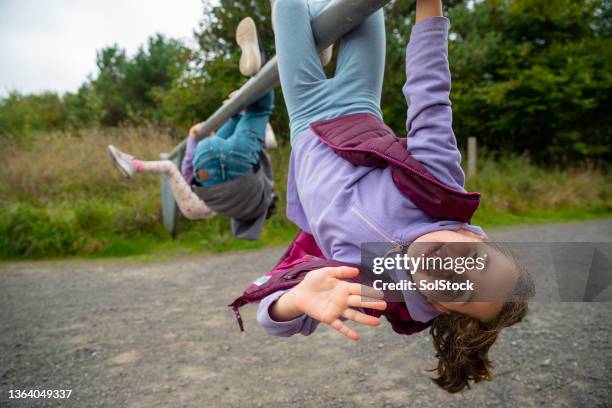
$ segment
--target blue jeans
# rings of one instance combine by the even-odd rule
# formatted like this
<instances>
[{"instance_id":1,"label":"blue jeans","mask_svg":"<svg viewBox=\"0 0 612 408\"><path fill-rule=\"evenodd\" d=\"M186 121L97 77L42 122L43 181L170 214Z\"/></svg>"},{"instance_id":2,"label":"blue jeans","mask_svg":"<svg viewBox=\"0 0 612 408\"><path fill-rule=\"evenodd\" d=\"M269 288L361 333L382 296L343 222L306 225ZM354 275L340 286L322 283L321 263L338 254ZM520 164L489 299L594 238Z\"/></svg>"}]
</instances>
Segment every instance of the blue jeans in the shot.
<instances>
[{"instance_id":1,"label":"blue jeans","mask_svg":"<svg viewBox=\"0 0 612 408\"><path fill-rule=\"evenodd\" d=\"M353 113L366 112L382 117L380 105L385 61L385 34L384 17L381 9L368 18L357 28L344 36L341 40L335 74L333 78L326 78L315 43L311 26L311 19L319 15L331 0L277 0L275 4L275 29L276 47L281 84L289 116L292 140L298 134L307 129L310 123L318 120L329 119Z\"/></svg>"},{"instance_id":2,"label":"blue jeans","mask_svg":"<svg viewBox=\"0 0 612 408\"><path fill-rule=\"evenodd\" d=\"M196 182L202 186L210 186L222 183L229 180L237 178L253 170L259 162L259 156L265 137L265 130L274 106L274 91L270 92L248 107L246 111L231 118L217 131L216 135L207 137L198 143L194 156L193 163Z\"/></svg>"}]
</instances>

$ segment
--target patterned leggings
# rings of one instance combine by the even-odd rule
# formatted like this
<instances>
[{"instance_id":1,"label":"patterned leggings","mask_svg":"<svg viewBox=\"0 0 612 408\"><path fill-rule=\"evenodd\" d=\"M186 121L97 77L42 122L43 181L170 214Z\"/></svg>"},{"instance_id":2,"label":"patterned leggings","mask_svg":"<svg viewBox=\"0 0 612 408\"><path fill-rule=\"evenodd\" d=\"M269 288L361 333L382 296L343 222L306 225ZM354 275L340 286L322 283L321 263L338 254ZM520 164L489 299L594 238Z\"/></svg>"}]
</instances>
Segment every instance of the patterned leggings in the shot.
<instances>
[{"instance_id":1,"label":"patterned leggings","mask_svg":"<svg viewBox=\"0 0 612 408\"><path fill-rule=\"evenodd\" d=\"M187 218L191 220L211 219L215 214L191 189L189 185L185 180L179 170L173 162L165 160L159 161L144 161L134 160L133 164L138 172L150 172L164 175L168 179L176 202L182 214Z\"/></svg>"}]
</instances>

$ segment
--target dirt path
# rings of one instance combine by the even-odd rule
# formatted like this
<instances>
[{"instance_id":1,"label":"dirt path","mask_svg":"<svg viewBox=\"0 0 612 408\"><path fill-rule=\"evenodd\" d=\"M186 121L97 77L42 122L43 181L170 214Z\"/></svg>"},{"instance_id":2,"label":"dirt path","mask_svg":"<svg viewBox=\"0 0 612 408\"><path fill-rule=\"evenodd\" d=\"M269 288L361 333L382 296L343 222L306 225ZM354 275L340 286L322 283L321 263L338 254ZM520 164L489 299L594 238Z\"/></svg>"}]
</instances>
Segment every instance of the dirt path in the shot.
<instances>
[{"instance_id":1,"label":"dirt path","mask_svg":"<svg viewBox=\"0 0 612 408\"><path fill-rule=\"evenodd\" d=\"M407 337L395 335L385 322L379 329L361 329L363 340L353 345L323 326L312 336L281 339L266 336L254 322L255 307L246 308L243 314L247 331L241 334L227 305L253 279L270 268L283 250L279 249L160 262L100 261L77 261L4 264L0 266L0 407L58 406L91 407L161 407L326 406L453 407L504 406L605 407L612 399L612 303L534 304L527 324L507 330L492 350L498 379L458 395L449 395L437 389L428 379L427 369L433 367L433 349L427 333ZM496 239L612 241L612 221L500 230L491 235ZM73 389L69 400L9 400L9 389Z\"/></svg>"}]
</instances>

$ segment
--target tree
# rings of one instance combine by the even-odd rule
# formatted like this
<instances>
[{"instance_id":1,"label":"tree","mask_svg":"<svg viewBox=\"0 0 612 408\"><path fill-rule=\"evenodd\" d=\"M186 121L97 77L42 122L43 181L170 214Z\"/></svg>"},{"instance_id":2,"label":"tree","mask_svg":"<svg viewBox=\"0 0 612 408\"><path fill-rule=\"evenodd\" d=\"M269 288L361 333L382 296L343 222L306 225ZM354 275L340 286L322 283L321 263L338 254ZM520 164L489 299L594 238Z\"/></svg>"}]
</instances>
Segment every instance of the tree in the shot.
<instances>
[{"instance_id":1,"label":"tree","mask_svg":"<svg viewBox=\"0 0 612 408\"><path fill-rule=\"evenodd\" d=\"M461 139L476 135L488 149L499 152L524 153L539 161L553 163L590 159L606 160L610 158L611 132L612 119L609 114L612 84L612 43L610 36L610 1L556 0L544 2L530 0L496 1L477 2L472 9L461 4L450 11L455 38L450 47L450 58L453 74L453 97L455 117L455 128Z\"/></svg>"},{"instance_id":2,"label":"tree","mask_svg":"<svg viewBox=\"0 0 612 408\"><path fill-rule=\"evenodd\" d=\"M116 126L127 118L127 102L124 97L124 91L123 89L127 59L124 49L115 44L97 51L96 62L99 72L92 84L94 90L99 99L97 109L99 116L100 123L105 126Z\"/></svg>"}]
</instances>

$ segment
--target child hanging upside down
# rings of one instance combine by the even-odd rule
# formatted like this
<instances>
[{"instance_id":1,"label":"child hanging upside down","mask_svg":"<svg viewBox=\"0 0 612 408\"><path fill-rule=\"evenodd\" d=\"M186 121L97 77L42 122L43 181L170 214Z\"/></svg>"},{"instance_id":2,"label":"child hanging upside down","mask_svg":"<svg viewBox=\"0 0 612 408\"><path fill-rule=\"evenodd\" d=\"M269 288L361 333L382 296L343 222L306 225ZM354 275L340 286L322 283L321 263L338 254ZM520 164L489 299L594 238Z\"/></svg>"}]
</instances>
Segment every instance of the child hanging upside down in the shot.
<instances>
[{"instance_id":1,"label":"child hanging upside down","mask_svg":"<svg viewBox=\"0 0 612 408\"><path fill-rule=\"evenodd\" d=\"M450 392L457 392L468 386L470 380L477 382L491 379L491 363L487 354L501 329L521 321L527 312L527 299L534 294L533 282L505 247L489 243L482 229L468 223L479 204L479 194L465 192L461 160L451 125L450 76L447 56L449 21L442 16L441 0L417 0L417 17L407 49L407 80L403 89L407 102L407 139L398 139L383 122L380 104L385 58L385 34L383 12L379 10L342 38L334 77L327 79L320 62L310 22L330 1L280 0L275 2L274 21L280 78L290 120L292 149L287 190L287 215L302 230L273 271L251 285L232 305L242 326L238 309L242 304L260 302L257 319L265 331L275 336L310 335L322 321L355 341L360 336L343 321L348 320L370 326L377 326L382 313L397 333L410 334L430 327L438 360L436 384ZM425 245L427 254L442 253L452 257L488 257L484 270L467 270L462 277L472 280L477 288L468 300L453 294L445 301L423 290L403 291L403 302L382 302L383 293L360 285L361 245L381 241L398 253L418 255L417 244ZM411 278L425 280L441 275L441 271L420 269Z\"/></svg>"},{"instance_id":2,"label":"child hanging upside down","mask_svg":"<svg viewBox=\"0 0 612 408\"><path fill-rule=\"evenodd\" d=\"M270 91L258 100L231 118L215 133L206 137L198 143L196 139L201 123L190 128L181 174L173 162L167 160L157 161L141 161L113 146L108 146L108 153L114 163L128 179L138 172L152 172L162 174L168 178L174 197L181 212L186 218L194 220L211 218L217 213L231 218L232 233L239 238L253 240L258 239L266 219L274 212L276 198L273 193L273 180L270 159L263 149L264 145L275 147L276 143L269 121L274 105L274 92ZM236 36L243 53L240 62L240 70L243 75L252 76L260 69L262 63L255 25L251 18L245 18L238 26Z\"/></svg>"}]
</instances>

